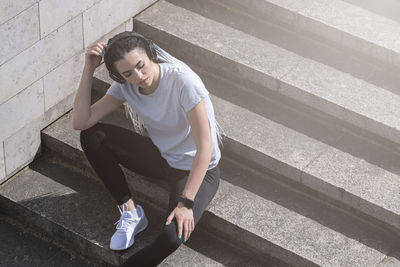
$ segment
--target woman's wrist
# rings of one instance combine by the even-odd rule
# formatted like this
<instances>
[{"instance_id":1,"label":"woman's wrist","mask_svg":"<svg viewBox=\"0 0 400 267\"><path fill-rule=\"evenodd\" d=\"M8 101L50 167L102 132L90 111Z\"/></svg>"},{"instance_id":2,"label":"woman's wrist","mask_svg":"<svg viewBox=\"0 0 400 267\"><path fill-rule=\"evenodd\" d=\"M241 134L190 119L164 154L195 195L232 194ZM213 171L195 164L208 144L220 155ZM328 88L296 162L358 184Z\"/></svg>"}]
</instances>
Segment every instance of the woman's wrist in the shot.
<instances>
[{"instance_id":1,"label":"woman's wrist","mask_svg":"<svg viewBox=\"0 0 400 267\"><path fill-rule=\"evenodd\" d=\"M88 74L94 74L96 68L92 66L89 65L85 65L83 69L83 73L84 72Z\"/></svg>"},{"instance_id":2,"label":"woman's wrist","mask_svg":"<svg viewBox=\"0 0 400 267\"><path fill-rule=\"evenodd\" d=\"M181 196L182 196L193 201L194 201L194 196L193 198L186 195L187 194L182 193Z\"/></svg>"}]
</instances>

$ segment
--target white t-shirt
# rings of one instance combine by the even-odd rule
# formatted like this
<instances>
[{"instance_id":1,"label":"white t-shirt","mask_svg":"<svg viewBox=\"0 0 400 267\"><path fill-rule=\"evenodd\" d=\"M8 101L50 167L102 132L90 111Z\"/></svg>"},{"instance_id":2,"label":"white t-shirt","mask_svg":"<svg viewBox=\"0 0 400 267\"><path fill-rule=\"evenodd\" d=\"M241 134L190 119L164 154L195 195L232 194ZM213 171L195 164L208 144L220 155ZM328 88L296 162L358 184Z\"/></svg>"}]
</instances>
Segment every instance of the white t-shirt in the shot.
<instances>
[{"instance_id":1,"label":"white t-shirt","mask_svg":"<svg viewBox=\"0 0 400 267\"><path fill-rule=\"evenodd\" d=\"M190 110L204 98L208 117L213 146L213 150L212 155L208 169L215 167L219 162L221 155L217 140L215 119L213 106L210 99L208 90L205 87L201 79L191 68L171 63L160 63L160 79L158 87L151 95L145 95L139 92L138 87L128 82L121 84L113 81L106 93L111 95L120 100L127 101L130 106L139 116L143 121L149 135L153 142L161 152L162 157L166 159L169 165L175 168L185 170L191 170L196 152L196 145L192 136L190 124L188 120L186 112Z\"/></svg>"}]
</instances>

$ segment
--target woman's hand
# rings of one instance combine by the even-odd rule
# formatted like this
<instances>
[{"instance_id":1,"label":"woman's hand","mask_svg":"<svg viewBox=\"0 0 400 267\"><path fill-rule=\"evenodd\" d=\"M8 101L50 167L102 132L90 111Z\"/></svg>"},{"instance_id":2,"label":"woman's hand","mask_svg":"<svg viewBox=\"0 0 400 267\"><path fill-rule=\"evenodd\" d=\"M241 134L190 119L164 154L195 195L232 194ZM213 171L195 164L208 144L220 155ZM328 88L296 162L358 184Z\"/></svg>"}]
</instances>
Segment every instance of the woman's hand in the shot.
<instances>
[{"instance_id":1,"label":"woman's hand","mask_svg":"<svg viewBox=\"0 0 400 267\"><path fill-rule=\"evenodd\" d=\"M96 69L100 64L105 51L106 45L107 44L103 42L99 42L94 45L88 48L85 55L85 65L90 68L92 69Z\"/></svg>"},{"instance_id":2,"label":"woman's hand","mask_svg":"<svg viewBox=\"0 0 400 267\"><path fill-rule=\"evenodd\" d=\"M178 238L181 238L183 229L184 231L184 243L189 238L194 229L194 223L193 210L186 207L180 202L179 201L177 207L173 210L167 219L167 224L170 224L174 217L176 217L176 219L178 227Z\"/></svg>"}]
</instances>

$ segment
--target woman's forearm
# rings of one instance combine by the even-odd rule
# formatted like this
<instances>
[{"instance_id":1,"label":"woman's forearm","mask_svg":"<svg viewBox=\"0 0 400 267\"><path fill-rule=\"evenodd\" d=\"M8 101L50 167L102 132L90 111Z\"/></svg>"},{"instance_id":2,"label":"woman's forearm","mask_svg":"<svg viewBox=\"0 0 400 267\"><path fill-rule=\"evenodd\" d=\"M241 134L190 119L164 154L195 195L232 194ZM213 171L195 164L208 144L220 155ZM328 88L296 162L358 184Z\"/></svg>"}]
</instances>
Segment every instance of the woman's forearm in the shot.
<instances>
[{"instance_id":1,"label":"woman's forearm","mask_svg":"<svg viewBox=\"0 0 400 267\"><path fill-rule=\"evenodd\" d=\"M212 145L209 146L202 149L198 149L195 156L189 176L184 189L182 193L190 199L194 199L199 189L207 171L211 159L212 153Z\"/></svg>"},{"instance_id":2,"label":"woman's forearm","mask_svg":"<svg viewBox=\"0 0 400 267\"><path fill-rule=\"evenodd\" d=\"M91 91L93 79L94 69L89 67L85 66L83 70L78 89L75 96L74 101L72 113L72 127L75 129L83 129L89 120L90 116L91 95Z\"/></svg>"}]
</instances>

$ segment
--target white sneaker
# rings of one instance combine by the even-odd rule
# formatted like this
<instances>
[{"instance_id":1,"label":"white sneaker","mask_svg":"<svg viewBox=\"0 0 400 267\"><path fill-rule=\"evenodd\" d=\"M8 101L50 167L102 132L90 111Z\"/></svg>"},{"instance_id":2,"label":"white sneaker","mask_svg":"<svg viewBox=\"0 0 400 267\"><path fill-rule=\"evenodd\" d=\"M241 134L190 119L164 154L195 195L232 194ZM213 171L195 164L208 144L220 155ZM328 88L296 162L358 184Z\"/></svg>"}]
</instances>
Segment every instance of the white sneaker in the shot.
<instances>
[{"instance_id":1,"label":"white sneaker","mask_svg":"<svg viewBox=\"0 0 400 267\"><path fill-rule=\"evenodd\" d=\"M134 236L140 232L146 229L148 225L148 221L143 209L141 205L136 205L136 210L128 210L128 206L127 203L123 203L123 212L118 204L118 208L121 214L120 219L113 224L118 224L116 227L117 231L112 235L110 243L110 249L115 250L123 250L128 248L133 245L134 241Z\"/></svg>"}]
</instances>

